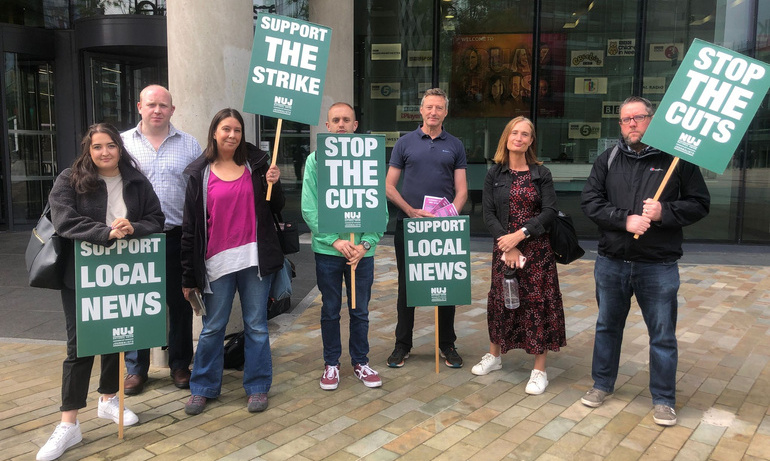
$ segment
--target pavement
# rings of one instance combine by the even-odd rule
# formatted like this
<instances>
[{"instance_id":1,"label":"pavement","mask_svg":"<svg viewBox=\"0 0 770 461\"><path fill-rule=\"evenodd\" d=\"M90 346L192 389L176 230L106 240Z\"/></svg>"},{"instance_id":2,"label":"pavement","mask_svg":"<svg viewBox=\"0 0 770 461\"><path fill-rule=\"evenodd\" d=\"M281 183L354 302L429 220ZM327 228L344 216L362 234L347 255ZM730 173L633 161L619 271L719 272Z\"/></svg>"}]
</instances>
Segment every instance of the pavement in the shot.
<instances>
[{"instance_id":1,"label":"pavement","mask_svg":"<svg viewBox=\"0 0 770 461\"><path fill-rule=\"evenodd\" d=\"M524 393L533 360L520 350L503 355L503 369L478 378L469 371L488 349L485 306L490 274L490 239L472 239L472 305L458 307L456 318L457 348L465 360L464 368L435 371L433 308L417 309L413 349L403 369L390 369L384 364L393 347L397 277L391 236L378 247L370 314L370 365L382 375L383 387L368 389L354 377L347 352L343 347L340 388L323 392L318 384L323 368L319 322L320 296L315 285L313 258L305 234L301 252L291 257L298 266L292 311L270 321L274 376L267 412L248 414L239 371L225 370L222 394L199 416L187 416L182 409L190 391L175 389L165 368L152 368L144 394L126 398L126 405L139 415L140 424L126 428L123 440L118 439L116 424L96 417L98 359L92 377L89 404L79 415L84 440L63 454L62 460L226 459L303 460L496 460L503 459L582 460L616 459L738 460L770 459L770 247L687 244L680 266L679 355L676 427L663 428L652 421L646 328L636 305L627 320L616 394L596 410L581 405L580 396L591 387L590 371L596 313L593 274L594 242L584 242L588 253L582 260L558 268L567 324L567 346L548 356L547 371L550 385L540 397ZM57 292L27 288L23 259L28 233L0 233L0 316L0 459L32 460L59 420L61 364L65 354L63 321Z\"/></svg>"}]
</instances>

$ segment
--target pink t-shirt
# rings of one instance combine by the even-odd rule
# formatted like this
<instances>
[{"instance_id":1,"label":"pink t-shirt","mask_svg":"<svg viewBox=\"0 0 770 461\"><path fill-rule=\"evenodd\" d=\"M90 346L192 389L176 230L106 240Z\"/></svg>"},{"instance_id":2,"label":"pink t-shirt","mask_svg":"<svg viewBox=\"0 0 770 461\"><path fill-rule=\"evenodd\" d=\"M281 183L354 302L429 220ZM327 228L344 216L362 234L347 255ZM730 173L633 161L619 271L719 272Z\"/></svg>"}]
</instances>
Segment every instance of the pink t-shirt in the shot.
<instances>
[{"instance_id":1,"label":"pink t-shirt","mask_svg":"<svg viewBox=\"0 0 770 461\"><path fill-rule=\"evenodd\" d=\"M256 243L256 224L254 194L250 171L246 168L243 174L239 179L232 181L224 181L217 177L212 170L209 176L207 199L207 219L208 241L206 255L207 260L221 252Z\"/></svg>"}]
</instances>

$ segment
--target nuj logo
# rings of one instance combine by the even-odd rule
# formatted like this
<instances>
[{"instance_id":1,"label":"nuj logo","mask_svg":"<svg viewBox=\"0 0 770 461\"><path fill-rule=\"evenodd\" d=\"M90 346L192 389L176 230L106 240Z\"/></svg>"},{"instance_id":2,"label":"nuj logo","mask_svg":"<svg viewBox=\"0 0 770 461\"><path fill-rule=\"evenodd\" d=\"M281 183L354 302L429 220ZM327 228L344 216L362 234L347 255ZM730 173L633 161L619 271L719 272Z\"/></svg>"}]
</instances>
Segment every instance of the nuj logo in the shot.
<instances>
[{"instance_id":1,"label":"nuj logo","mask_svg":"<svg viewBox=\"0 0 770 461\"><path fill-rule=\"evenodd\" d=\"M274 104L279 105L288 106L292 106L293 102L293 99L284 97L276 96L274 98Z\"/></svg>"},{"instance_id":2,"label":"nuj logo","mask_svg":"<svg viewBox=\"0 0 770 461\"><path fill-rule=\"evenodd\" d=\"M360 219L361 217L361 212L345 212L344 215L344 219L349 220L353 220Z\"/></svg>"},{"instance_id":3,"label":"nuj logo","mask_svg":"<svg viewBox=\"0 0 770 461\"><path fill-rule=\"evenodd\" d=\"M689 135L685 133L681 133L678 141L682 143L687 144L695 148L697 148L701 142L701 140L693 136Z\"/></svg>"},{"instance_id":4,"label":"nuj logo","mask_svg":"<svg viewBox=\"0 0 770 461\"><path fill-rule=\"evenodd\" d=\"M112 333L113 337L118 336L120 336L133 335L134 329L133 325L130 327L124 327L114 328L112 329Z\"/></svg>"},{"instance_id":5,"label":"nuj logo","mask_svg":"<svg viewBox=\"0 0 770 461\"><path fill-rule=\"evenodd\" d=\"M446 287L432 287L431 290L431 295L446 295L447 291Z\"/></svg>"}]
</instances>

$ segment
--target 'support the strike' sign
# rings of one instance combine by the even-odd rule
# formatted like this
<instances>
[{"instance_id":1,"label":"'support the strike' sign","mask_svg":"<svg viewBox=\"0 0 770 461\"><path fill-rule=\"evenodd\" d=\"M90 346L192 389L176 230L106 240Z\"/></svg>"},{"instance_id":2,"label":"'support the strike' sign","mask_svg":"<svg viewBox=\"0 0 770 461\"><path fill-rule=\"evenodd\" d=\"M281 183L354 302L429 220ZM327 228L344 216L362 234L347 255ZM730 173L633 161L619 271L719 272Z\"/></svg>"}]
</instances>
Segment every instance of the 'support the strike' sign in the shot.
<instances>
[{"instance_id":1,"label":"'support the strike' sign","mask_svg":"<svg viewBox=\"0 0 770 461\"><path fill-rule=\"evenodd\" d=\"M471 304L469 216L455 216L453 217L404 219L404 241L407 300L408 306L431 306Z\"/></svg>"},{"instance_id":2,"label":"'support the strike' sign","mask_svg":"<svg viewBox=\"0 0 770 461\"><path fill-rule=\"evenodd\" d=\"M79 357L142 349L166 345L165 234L153 234L142 238L116 240L111 246L107 247L77 240L75 242L77 353Z\"/></svg>"},{"instance_id":3,"label":"'support the strike' sign","mask_svg":"<svg viewBox=\"0 0 770 461\"><path fill-rule=\"evenodd\" d=\"M696 39L685 56L679 69L664 96L643 138L642 142L719 174L723 172L770 86L769 65L731 50Z\"/></svg>"},{"instance_id":4,"label":"'support the strike' sign","mask_svg":"<svg viewBox=\"0 0 770 461\"><path fill-rule=\"evenodd\" d=\"M387 224L385 218L387 202L385 194L385 135L319 134L317 138L318 192L318 222L319 232L337 233L342 232L384 232Z\"/></svg>"},{"instance_id":5,"label":"'support the strike' sign","mask_svg":"<svg viewBox=\"0 0 770 461\"><path fill-rule=\"evenodd\" d=\"M330 28L291 18L267 14L259 14L255 33L244 102L244 111L314 125L318 125L331 38Z\"/></svg>"}]
</instances>

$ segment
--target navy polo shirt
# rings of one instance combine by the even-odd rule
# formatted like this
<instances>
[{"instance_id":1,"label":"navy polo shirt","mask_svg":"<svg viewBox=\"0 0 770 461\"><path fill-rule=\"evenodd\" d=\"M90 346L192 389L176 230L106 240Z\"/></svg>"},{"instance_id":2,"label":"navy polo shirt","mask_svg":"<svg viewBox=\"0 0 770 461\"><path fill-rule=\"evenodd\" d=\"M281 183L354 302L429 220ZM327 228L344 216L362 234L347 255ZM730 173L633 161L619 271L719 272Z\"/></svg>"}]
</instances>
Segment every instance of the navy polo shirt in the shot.
<instances>
[{"instance_id":1,"label":"navy polo shirt","mask_svg":"<svg viewBox=\"0 0 770 461\"><path fill-rule=\"evenodd\" d=\"M427 195L447 198L451 203L454 199L455 193L454 170L467 168L466 152L460 140L443 130L439 136L433 139L419 128L398 139L392 151L389 165L401 170L402 185L400 193L404 200L412 207L418 209L422 208L423 198ZM403 211L399 210L397 219L402 219L407 216Z\"/></svg>"}]
</instances>

